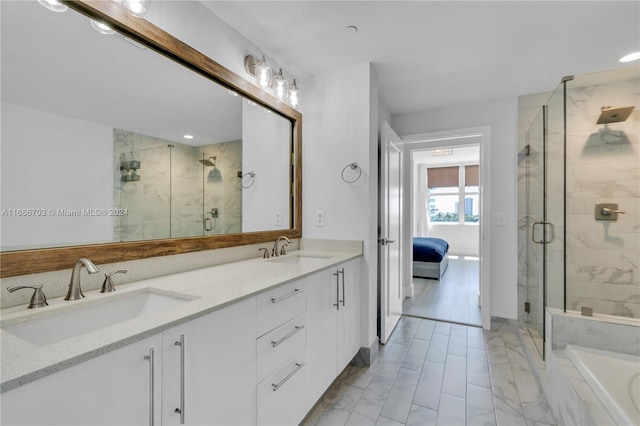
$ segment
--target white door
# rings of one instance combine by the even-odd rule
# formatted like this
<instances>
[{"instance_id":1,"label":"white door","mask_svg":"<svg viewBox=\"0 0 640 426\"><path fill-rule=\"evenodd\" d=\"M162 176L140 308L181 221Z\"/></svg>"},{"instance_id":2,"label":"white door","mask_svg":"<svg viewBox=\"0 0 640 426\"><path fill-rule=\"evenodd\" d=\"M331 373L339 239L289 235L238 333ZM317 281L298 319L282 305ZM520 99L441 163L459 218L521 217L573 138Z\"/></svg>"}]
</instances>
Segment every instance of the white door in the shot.
<instances>
[{"instance_id":1,"label":"white door","mask_svg":"<svg viewBox=\"0 0 640 426\"><path fill-rule=\"evenodd\" d=\"M387 123L383 123L381 147L381 164L380 169L381 181L379 250L380 268L380 343L386 343L402 314L402 288L400 240L401 199L402 152L399 148L400 139Z\"/></svg>"}]
</instances>

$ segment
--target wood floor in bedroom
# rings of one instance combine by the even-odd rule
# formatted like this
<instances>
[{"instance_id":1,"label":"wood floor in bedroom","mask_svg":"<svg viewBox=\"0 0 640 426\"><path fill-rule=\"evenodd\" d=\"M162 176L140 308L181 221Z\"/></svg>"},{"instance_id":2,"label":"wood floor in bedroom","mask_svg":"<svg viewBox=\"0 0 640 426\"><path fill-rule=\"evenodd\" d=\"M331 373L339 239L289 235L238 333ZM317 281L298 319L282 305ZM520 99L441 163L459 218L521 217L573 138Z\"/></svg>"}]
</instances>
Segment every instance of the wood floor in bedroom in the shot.
<instances>
[{"instance_id":1,"label":"wood floor in bedroom","mask_svg":"<svg viewBox=\"0 0 640 426\"><path fill-rule=\"evenodd\" d=\"M461 256L457 258L450 258L449 265L441 280L437 280L413 277L414 289L414 296L410 298L405 298L403 302L403 313L406 315L470 325L481 326L481 311L478 305L479 261L475 258L470 258Z\"/></svg>"}]
</instances>

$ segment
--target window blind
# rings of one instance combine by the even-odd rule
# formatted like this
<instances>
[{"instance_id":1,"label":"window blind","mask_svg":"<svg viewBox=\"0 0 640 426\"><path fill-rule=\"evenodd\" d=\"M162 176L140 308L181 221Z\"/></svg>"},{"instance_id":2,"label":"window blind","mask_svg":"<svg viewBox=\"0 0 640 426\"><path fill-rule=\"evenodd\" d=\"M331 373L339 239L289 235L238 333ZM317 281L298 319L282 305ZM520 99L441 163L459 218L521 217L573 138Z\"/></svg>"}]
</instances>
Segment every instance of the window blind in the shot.
<instances>
[{"instance_id":1,"label":"window blind","mask_svg":"<svg viewBox=\"0 0 640 426\"><path fill-rule=\"evenodd\" d=\"M446 167L428 168L427 172L428 178L428 187L431 188L454 187L458 188L459 184L459 169L456 165L452 167Z\"/></svg>"}]
</instances>

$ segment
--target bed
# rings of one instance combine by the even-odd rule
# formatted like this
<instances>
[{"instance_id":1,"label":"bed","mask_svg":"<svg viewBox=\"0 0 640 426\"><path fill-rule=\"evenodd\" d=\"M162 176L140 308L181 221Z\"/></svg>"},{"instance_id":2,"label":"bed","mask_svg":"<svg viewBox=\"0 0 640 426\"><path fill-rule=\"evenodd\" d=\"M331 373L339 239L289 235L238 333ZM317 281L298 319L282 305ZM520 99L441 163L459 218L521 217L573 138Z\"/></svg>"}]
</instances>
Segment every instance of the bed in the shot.
<instances>
[{"instance_id":1,"label":"bed","mask_svg":"<svg viewBox=\"0 0 640 426\"><path fill-rule=\"evenodd\" d=\"M449 260L448 255L449 243L441 238L423 237L413 237L413 276L424 278L441 279L447 268Z\"/></svg>"}]
</instances>

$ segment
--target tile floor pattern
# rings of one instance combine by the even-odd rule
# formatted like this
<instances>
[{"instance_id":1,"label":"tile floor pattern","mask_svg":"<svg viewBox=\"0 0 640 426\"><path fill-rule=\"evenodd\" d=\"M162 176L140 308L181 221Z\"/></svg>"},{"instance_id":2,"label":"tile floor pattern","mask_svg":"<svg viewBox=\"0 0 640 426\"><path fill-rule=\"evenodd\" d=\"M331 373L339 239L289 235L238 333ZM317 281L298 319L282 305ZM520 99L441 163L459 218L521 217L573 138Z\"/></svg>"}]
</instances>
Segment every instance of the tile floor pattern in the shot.
<instances>
[{"instance_id":1,"label":"tile floor pattern","mask_svg":"<svg viewBox=\"0 0 640 426\"><path fill-rule=\"evenodd\" d=\"M387 345L381 345L379 356L371 367L349 366L330 388L304 422L303 426L318 425L511 425L534 426L555 425L555 421L531 371L515 333L504 331L484 331L479 328L403 316Z\"/></svg>"},{"instance_id":2,"label":"tile floor pattern","mask_svg":"<svg viewBox=\"0 0 640 426\"><path fill-rule=\"evenodd\" d=\"M458 259L450 259L448 268L440 280L413 277L414 289L414 296L403 300L403 312L408 315L467 324L481 325L481 311L478 305L479 261L466 259L462 257Z\"/></svg>"}]
</instances>

